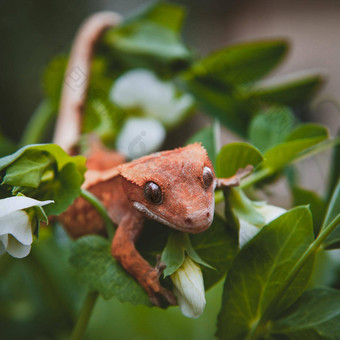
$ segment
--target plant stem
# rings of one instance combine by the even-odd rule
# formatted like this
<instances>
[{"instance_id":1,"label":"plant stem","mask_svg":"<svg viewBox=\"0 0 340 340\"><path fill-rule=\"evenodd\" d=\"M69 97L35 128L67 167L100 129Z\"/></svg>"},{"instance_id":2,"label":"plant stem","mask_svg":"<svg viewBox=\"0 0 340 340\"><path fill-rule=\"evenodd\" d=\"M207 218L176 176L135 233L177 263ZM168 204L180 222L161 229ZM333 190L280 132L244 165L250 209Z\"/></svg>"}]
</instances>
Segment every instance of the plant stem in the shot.
<instances>
[{"instance_id":1,"label":"plant stem","mask_svg":"<svg viewBox=\"0 0 340 340\"><path fill-rule=\"evenodd\" d=\"M89 321L91 315L97 299L99 295L97 291L91 291L93 292L88 292L84 302L81 309L80 314L71 336L71 340L78 340L82 339Z\"/></svg>"},{"instance_id":2,"label":"plant stem","mask_svg":"<svg viewBox=\"0 0 340 340\"><path fill-rule=\"evenodd\" d=\"M277 168L273 168L265 167L257 171L248 177L243 180L240 186L242 188L248 187L265 178L281 170L286 166L290 165L296 162L304 159L327 149L336 145L340 144L340 136L330 140L328 140L311 147L297 155L286 164Z\"/></svg>"},{"instance_id":3,"label":"plant stem","mask_svg":"<svg viewBox=\"0 0 340 340\"><path fill-rule=\"evenodd\" d=\"M97 211L100 214L104 221L106 227L109 240L113 239L114 231L114 227L111 219L109 216L105 207L93 194L88 191L84 189L81 189L81 193L80 196L82 197L90 203Z\"/></svg>"},{"instance_id":4,"label":"plant stem","mask_svg":"<svg viewBox=\"0 0 340 340\"><path fill-rule=\"evenodd\" d=\"M270 319L270 312L274 306L278 303L281 298L283 293L297 276L302 267L311 256L319 249L323 242L337 226L340 222L340 212L320 233L318 237L314 240L302 255L296 263L283 282L281 286L280 291L268 306L261 319L257 326L253 330L252 334L254 335L249 338L252 339L257 339L257 334L256 330L260 327L261 329Z\"/></svg>"},{"instance_id":5,"label":"plant stem","mask_svg":"<svg viewBox=\"0 0 340 340\"><path fill-rule=\"evenodd\" d=\"M20 143L21 147L29 144L33 144L40 143L47 126L49 122L53 117L55 112L55 109L50 100L46 99L42 101L31 117L25 129L22 137Z\"/></svg>"}]
</instances>

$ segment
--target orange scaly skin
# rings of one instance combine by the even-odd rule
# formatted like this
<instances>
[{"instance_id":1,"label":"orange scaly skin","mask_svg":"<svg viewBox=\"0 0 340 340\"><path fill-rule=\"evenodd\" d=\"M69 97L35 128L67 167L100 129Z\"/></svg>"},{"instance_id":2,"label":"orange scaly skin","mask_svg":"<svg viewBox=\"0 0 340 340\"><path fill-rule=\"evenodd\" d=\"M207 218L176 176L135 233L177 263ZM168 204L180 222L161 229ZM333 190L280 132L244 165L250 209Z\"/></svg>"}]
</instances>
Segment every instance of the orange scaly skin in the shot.
<instances>
[{"instance_id":1,"label":"orange scaly skin","mask_svg":"<svg viewBox=\"0 0 340 340\"><path fill-rule=\"evenodd\" d=\"M105 206L112 221L118 225L112 244L111 253L122 265L141 285L146 291L154 304L160 306L163 297L171 304L177 303L174 295L160 285L159 278L162 268L162 263L154 268L142 258L135 248L135 243L143 228L144 217L154 219L175 229L192 233L202 232L209 227L213 219L214 209L214 189L226 186L234 186L239 184L239 180L251 170L247 168L228 179L217 179L205 149L199 144L193 144L186 147L154 154L126 163L121 155L115 152L106 150L98 141L92 140L87 162L88 169L83 187L93 193ZM118 25L121 17L113 12L99 12L89 17L79 29L72 48L65 77L65 85L62 92L60 107L53 143L59 144L66 152L72 154L80 135L84 108L91 71L91 63L96 44L105 30ZM95 209L85 199L79 198L59 218L71 236L75 238L89 234L105 234L104 222ZM77 77L71 77L74 71Z\"/></svg>"},{"instance_id":2,"label":"orange scaly skin","mask_svg":"<svg viewBox=\"0 0 340 340\"><path fill-rule=\"evenodd\" d=\"M86 174L86 179L83 187L93 193L105 206L112 221L118 225L112 244L111 253L122 265L141 285L146 291L154 304L160 306L162 296L171 304L176 304L176 299L172 293L161 286L159 282L160 271L144 260L135 248L135 243L143 228L144 218L154 219L173 228L184 232L197 233L206 230L212 223L214 212L214 191L216 187L239 185L239 179L249 172L249 168L228 179L216 179L211 162L205 150L200 144L192 144L185 147L157 153L126 163L110 168L109 163L103 166L103 158L106 154L113 164L121 160L119 154L103 150L99 152L92 153L88 160L89 169ZM76 238L88 234L105 234L105 226L103 220L90 204L79 197L60 218L70 235ZM145 192L144 187L149 181L158 185L161 191L161 203L151 203ZM212 177L208 187L203 178L203 172L206 168L210 169ZM98 146L94 146L93 151L98 150ZM96 155L99 157L96 162Z\"/></svg>"}]
</instances>

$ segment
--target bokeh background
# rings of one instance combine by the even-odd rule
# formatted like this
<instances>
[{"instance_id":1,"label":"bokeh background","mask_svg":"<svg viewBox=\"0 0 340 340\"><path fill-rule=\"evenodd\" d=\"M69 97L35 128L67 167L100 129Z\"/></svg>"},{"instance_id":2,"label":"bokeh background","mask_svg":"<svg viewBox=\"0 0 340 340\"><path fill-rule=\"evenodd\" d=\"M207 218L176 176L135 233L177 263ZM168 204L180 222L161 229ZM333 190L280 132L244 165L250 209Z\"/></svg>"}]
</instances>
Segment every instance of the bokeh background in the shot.
<instances>
[{"instance_id":1,"label":"bokeh background","mask_svg":"<svg viewBox=\"0 0 340 340\"><path fill-rule=\"evenodd\" d=\"M173 1L186 7L188 14L184 29L184 40L203 55L236 41L265 37L285 37L291 41L292 47L285 63L277 70L275 74L284 74L295 71L314 68L323 70L329 76L329 80L317 99L336 99L340 92L340 2L331 0L272 1L268 0L248 1L231 1L213 0L208 3L203 0L194 1ZM147 2L139 0L85 1L76 0L71 2L65 0L48 2L41 0L16 1L2 0L0 4L0 41L1 45L0 62L1 105L0 124L3 133L17 141L26 123L43 96L41 88L41 77L44 67L56 54L68 51L75 33L82 20L91 13L102 10L114 10L125 16ZM328 101L319 106L310 119L327 123L334 134L340 124L336 106Z\"/></svg>"},{"instance_id":2,"label":"bokeh background","mask_svg":"<svg viewBox=\"0 0 340 340\"><path fill-rule=\"evenodd\" d=\"M327 125L333 136L339 130L340 122L339 110L340 74L340 2L332 0L273 1L268 0L248 1L231 1L213 0L208 3L203 0L191 1L173 1L186 7L188 16L184 28L184 41L200 54L204 55L233 42L272 37L283 37L290 40L291 49L284 62L270 75L282 75L297 71L315 69L320 70L328 77L328 81L312 103L313 110L308 110L308 116L299 117L304 120L320 122ZM149 2L140 0L85 1L45 1L41 0L19 1L1 0L0 5L0 42L1 46L0 65L1 106L0 111L0 131L17 142L29 118L40 102L43 96L41 81L44 68L55 55L68 52L75 33L80 24L90 13L103 10L113 10L125 16L130 14ZM306 171L305 184L314 183L311 189L321 192L326 184L323 178L327 176L328 169L321 164L327 163L328 153L323 153L316 164L314 159L301 165L302 171ZM183 131L194 130L196 125L205 123L198 115L182 127ZM223 143L234 140L234 135L224 132ZM174 147L170 142L169 147Z\"/></svg>"},{"instance_id":3,"label":"bokeh background","mask_svg":"<svg viewBox=\"0 0 340 340\"><path fill-rule=\"evenodd\" d=\"M325 123L330 129L332 135L336 134L340 126L339 112L340 108L340 2L329 0L274 1L266 0L254 1L198 0L173 2L186 6L188 14L184 29L184 41L203 55L233 42L266 37L284 37L290 40L292 48L284 63L273 74L281 75L306 69L321 69L328 77L328 81L312 103L313 108L303 120ZM25 125L43 97L41 79L44 68L55 55L68 51L75 33L81 22L91 13L102 10L113 10L126 15L147 2L139 0L77 0L73 1L59 0L22 0L16 1L0 0L0 84L1 88L0 131L14 141L18 141ZM185 319L176 307L166 311L123 305L113 299L108 302L100 300L95 310L89 329L88 338L109 339L113 338L138 339L210 339L214 333L216 316L218 312L221 289L220 284L208 293L208 302L206 311L199 321ZM304 162L301 166L307 175L301 179L311 184L310 189L320 191L324 188L327 175L326 163L327 153L316 159ZM24 304L13 306L13 312L19 320L26 320L23 332L27 329L30 319L30 308ZM186 126L198 124L199 117L195 116ZM228 141L235 137L224 131L224 140ZM53 324L54 312L52 306L50 320ZM3 293L7 289L2 286ZM27 338L31 338L28 331ZM62 277L63 271L58 274Z\"/></svg>"}]
</instances>

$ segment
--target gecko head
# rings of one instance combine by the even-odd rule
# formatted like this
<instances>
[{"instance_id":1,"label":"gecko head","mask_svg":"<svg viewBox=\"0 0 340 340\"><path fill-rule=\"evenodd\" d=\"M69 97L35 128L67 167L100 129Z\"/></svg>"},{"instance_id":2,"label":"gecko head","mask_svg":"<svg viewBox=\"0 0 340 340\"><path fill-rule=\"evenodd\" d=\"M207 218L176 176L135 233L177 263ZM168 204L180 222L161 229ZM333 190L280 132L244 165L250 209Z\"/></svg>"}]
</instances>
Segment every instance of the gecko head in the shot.
<instances>
[{"instance_id":1,"label":"gecko head","mask_svg":"<svg viewBox=\"0 0 340 340\"><path fill-rule=\"evenodd\" d=\"M214 214L214 200L215 176L213 168L206 151L200 144L196 143L182 148L152 154L122 165L118 167L125 193L135 208L148 218L153 219L180 231L192 233L196 233L204 231L211 225Z\"/></svg>"}]
</instances>

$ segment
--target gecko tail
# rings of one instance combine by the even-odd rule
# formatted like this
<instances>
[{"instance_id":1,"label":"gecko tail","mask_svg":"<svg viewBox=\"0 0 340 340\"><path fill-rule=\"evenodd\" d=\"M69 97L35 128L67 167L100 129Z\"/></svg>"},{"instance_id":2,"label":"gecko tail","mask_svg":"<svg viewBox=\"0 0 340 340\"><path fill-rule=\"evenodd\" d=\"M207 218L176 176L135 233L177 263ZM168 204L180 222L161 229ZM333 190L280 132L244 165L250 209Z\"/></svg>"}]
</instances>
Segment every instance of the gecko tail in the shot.
<instances>
[{"instance_id":1,"label":"gecko tail","mask_svg":"<svg viewBox=\"0 0 340 340\"><path fill-rule=\"evenodd\" d=\"M117 13L105 11L93 14L85 21L78 31L73 44L64 78L59 111L55 129L53 142L59 145L67 152L71 154L76 143L78 142L81 131L82 118L89 84L91 65L96 44L104 32L109 28L117 26L121 22L121 18Z\"/></svg>"}]
</instances>

